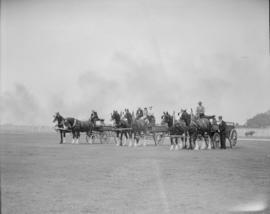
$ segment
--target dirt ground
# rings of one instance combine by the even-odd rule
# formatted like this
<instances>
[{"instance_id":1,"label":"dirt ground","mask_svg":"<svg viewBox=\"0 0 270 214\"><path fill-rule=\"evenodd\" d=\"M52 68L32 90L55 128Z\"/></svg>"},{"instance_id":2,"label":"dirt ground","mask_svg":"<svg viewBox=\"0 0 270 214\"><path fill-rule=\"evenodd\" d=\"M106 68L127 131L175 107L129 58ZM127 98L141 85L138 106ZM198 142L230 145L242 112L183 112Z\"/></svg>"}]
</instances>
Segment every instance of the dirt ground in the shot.
<instances>
[{"instance_id":1,"label":"dirt ground","mask_svg":"<svg viewBox=\"0 0 270 214\"><path fill-rule=\"evenodd\" d=\"M185 150L177 151L169 151L169 145L140 147L136 148L118 147L112 144L82 144L78 145L66 144L62 145L58 144L59 139L56 133L50 134L1 134L1 179L2 213L22 214L55 213L149 213L228 213L248 210L252 210L256 213L270 213L270 142L248 141L239 141L234 149L220 150L189 151Z\"/></svg>"}]
</instances>

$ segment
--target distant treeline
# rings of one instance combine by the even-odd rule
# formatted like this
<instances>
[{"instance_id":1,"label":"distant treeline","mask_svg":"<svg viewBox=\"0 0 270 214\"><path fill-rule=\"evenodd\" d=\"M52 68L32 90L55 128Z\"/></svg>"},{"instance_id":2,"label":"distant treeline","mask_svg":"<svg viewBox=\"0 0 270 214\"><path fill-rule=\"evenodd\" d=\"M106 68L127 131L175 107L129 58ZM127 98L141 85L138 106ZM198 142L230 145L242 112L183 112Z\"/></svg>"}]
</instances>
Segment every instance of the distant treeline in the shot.
<instances>
[{"instance_id":1,"label":"distant treeline","mask_svg":"<svg viewBox=\"0 0 270 214\"><path fill-rule=\"evenodd\" d=\"M270 127L270 110L264 113L260 113L256 115L252 118L248 119L245 125L246 127L253 128L261 128Z\"/></svg>"}]
</instances>

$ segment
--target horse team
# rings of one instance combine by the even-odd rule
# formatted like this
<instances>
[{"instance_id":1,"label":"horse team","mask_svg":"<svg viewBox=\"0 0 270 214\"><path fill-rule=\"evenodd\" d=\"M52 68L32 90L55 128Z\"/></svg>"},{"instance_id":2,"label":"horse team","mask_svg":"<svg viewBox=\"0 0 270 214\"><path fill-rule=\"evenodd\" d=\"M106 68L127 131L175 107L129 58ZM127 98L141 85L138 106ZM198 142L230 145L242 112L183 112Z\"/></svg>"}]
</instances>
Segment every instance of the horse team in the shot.
<instances>
[{"instance_id":1,"label":"horse team","mask_svg":"<svg viewBox=\"0 0 270 214\"><path fill-rule=\"evenodd\" d=\"M167 112L163 112L161 125L165 128L161 131L164 133L169 133L171 144L170 150L176 150L184 148L189 149L199 149L200 145L197 138L204 139L203 148L211 149L216 147L216 145L212 138L214 134L220 130L214 116L194 116L192 110L190 115L185 109L178 113L180 119L175 119L175 114L171 115ZM123 146L124 136L130 147L131 146L136 146L140 145L140 140L143 141L144 137L150 133L155 133L156 122L154 115L143 111L140 107L135 115L127 109L123 112L113 111L111 115L111 119L114 123L113 127L116 133L117 145ZM104 120L99 118L97 112L93 111L92 112L89 120L83 121L70 117L65 118L58 113L55 114L53 122L57 122L56 126L60 133L60 143L65 143L65 136L69 131L73 137L72 143L78 143L80 135L83 132L90 137L91 137L93 131L98 130L104 125ZM146 146L146 140L142 144ZM182 142L178 142L180 138ZM162 137L162 134L158 136Z\"/></svg>"}]
</instances>

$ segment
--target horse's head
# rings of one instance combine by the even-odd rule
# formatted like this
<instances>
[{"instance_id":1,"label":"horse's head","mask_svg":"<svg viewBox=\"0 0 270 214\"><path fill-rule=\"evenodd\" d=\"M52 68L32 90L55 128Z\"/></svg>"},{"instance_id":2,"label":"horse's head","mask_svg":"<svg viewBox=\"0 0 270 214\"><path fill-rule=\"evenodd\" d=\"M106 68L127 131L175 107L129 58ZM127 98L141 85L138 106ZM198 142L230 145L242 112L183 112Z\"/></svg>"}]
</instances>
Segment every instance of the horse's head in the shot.
<instances>
[{"instance_id":1,"label":"horse's head","mask_svg":"<svg viewBox=\"0 0 270 214\"><path fill-rule=\"evenodd\" d=\"M154 125L155 123L155 116L151 114L152 115L147 115L147 120L148 118L149 123Z\"/></svg>"},{"instance_id":2,"label":"horse's head","mask_svg":"<svg viewBox=\"0 0 270 214\"><path fill-rule=\"evenodd\" d=\"M63 125L64 118L61 116L59 112L57 112L53 117L53 123L57 122L59 127L60 124L61 125Z\"/></svg>"},{"instance_id":3,"label":"horse's head","mask_svg":"<svg viewBox=\"0 0 270 214\"><path fill-rule=\"evenodd\" d=\"M120 115L115 109L111 115L111 120L118 124L120 121Z\"/></svg>"},{"instance_id":4,"label":"horse's head","mask_svg":"<svg viewBox=\"0 0 270 214\"><path fill-rule=\"evenodd\" d=\"M53 114L53 123L57 121L58 121L59 115L60 115L58 111L54 116Z\"/></svg>"},{"instance_id":5,"label":"horse's head","mask_svg":"<svg viewBox=\"0 0 270 214\"><path fill-rule=\"evenodd\" d=\"M128 124L131 124L133 119L132 114L128 111L126 111L124 115L124 118L127 119Z\"/></svg>"},{"instance_id":6,"label":"horse's head","mask_svg":"<svg viewBox=\"0 0 270 214\"><path fill-rule=\"evenodd\" d=\"M173 125L173 116L172 116L167 112L165 113L164 111L162 118L162 123L164 123L168 124L169 127Z\"/></svg>"}]
</instances>

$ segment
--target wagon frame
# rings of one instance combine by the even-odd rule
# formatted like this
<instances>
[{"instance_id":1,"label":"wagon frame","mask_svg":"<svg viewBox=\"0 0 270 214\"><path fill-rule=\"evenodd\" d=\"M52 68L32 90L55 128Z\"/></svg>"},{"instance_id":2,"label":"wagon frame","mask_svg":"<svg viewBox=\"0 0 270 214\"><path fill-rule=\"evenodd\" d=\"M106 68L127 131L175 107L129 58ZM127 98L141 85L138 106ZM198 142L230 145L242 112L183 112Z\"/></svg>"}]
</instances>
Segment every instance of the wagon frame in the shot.
<instances>
[{"instance_id":1,"label":"wagon frame","mask_svg":"<svg viewBox=\"0 0 270 214\"><path fill-rule=\"evenodd\" d=\"M91 138L92 140L91 144L92 143L95 143L98 138L101 144L107 142L108 138L113 137L115 137L114 132L115 132L115 128L113 126L109 125L101 124L103 125L95 126L90 132L86 133L86 140L89 144Z\"/></svg>"}]
</instances>

